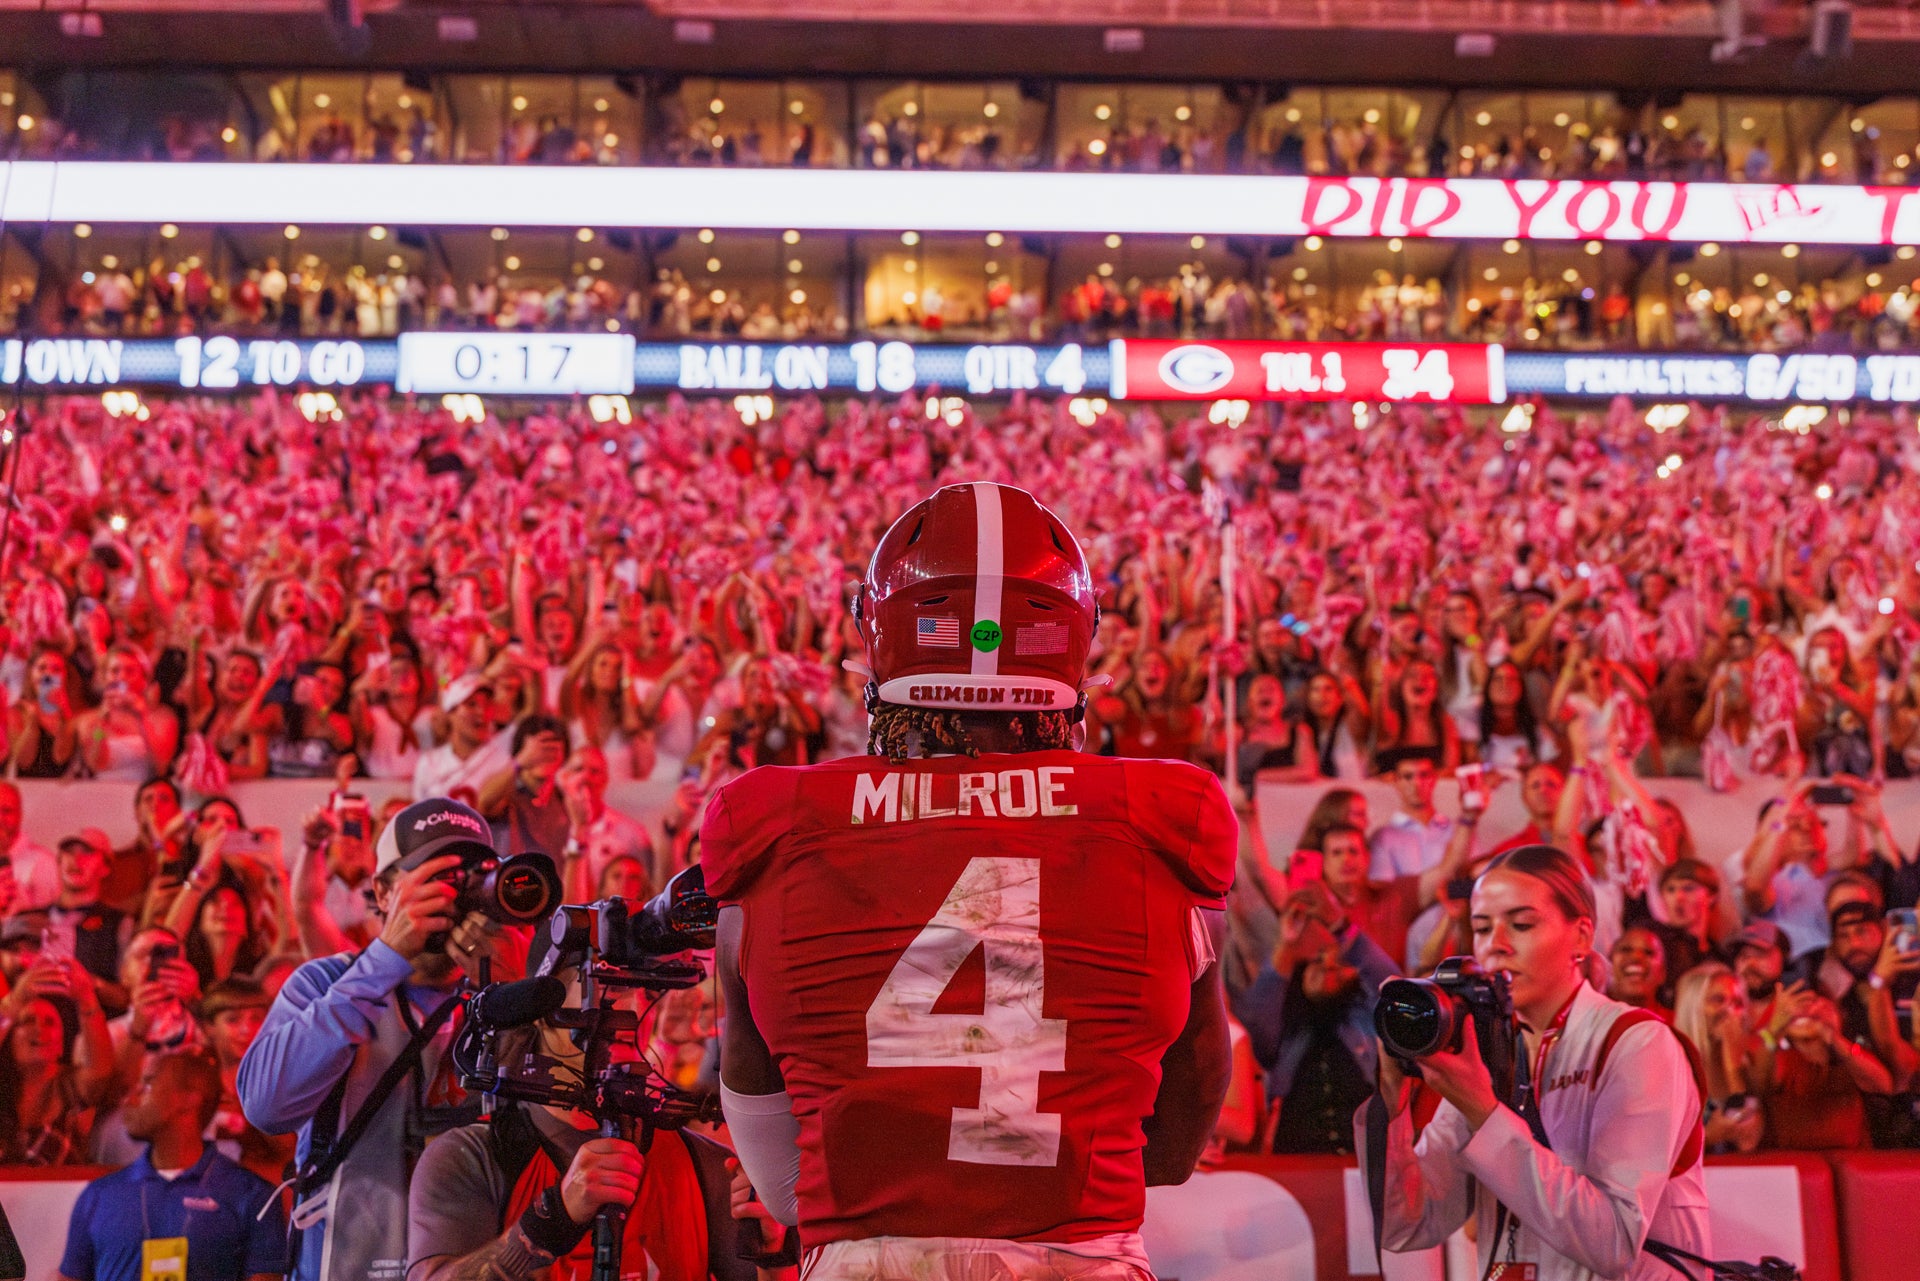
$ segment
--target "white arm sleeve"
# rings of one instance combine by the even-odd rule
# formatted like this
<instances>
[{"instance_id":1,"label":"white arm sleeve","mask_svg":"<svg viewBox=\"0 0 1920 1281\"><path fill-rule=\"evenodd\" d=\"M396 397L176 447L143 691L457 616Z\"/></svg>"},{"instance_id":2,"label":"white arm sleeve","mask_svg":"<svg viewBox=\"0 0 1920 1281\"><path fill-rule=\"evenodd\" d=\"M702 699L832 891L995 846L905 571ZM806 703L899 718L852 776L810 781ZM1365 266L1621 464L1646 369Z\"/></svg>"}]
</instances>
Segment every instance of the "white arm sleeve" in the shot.
<instances>
[{"instance_id":1,"label":"white arm sleeve","mask_svg":"<svg viewBox=\"0 0 1920 1281\"><path fill-rule=\"evenodd\" d=\"M798 1144L799 1124L792 1114L790 1097L785 1091L764 1095L741 1095L730 1090L722 1083L720 1092L725 1119L740 1163L761 1202L779 1222L790 1227L798 1224L796 1193L800 1155Z\"/></svg>"}]
</instances>

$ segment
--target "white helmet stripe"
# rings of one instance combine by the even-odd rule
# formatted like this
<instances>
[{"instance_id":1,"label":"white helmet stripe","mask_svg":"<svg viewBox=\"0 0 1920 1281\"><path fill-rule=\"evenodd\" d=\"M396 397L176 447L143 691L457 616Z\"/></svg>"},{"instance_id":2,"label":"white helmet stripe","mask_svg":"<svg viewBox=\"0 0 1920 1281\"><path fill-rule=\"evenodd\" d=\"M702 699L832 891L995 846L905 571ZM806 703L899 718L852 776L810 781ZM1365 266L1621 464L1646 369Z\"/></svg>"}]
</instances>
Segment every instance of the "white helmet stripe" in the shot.
<instances>
[{"instance_id":1,"label":"white helmet stripe","mask_svg":"<svg viewBox=\"0 0 1920 1281\"><path fill-rule=\"evenodd\" d=\"M999 625L1001 621L1004 567L1003 515L999 486L989 482L977 482L972 485L976 503L976 570L974 622L989 621ZM999 646L989 650L972 647L971 671L974 676L993 676L998 674Z\"/></svg>"}]
</instances>

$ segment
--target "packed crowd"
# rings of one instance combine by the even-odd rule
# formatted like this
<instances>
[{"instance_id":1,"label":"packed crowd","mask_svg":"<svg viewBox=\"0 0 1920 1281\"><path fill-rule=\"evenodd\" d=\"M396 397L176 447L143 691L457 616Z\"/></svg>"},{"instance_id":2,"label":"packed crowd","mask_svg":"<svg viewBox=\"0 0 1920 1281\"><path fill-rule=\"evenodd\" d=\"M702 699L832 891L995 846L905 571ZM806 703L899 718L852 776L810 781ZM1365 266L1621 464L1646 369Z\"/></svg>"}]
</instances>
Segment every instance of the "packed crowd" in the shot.
<instances>
[{"instance_id":1,"label":"packed crowd","mask_svg":"<svg viewBox=\"0 0 1920 1281\"><path fill-rule=\"evenodd\" d=\"M1557 151L1539 129L1527 128L1449 150L1444 136L1429 143L1426 174L1510 178L1585 178L1715 182L1821 182L1906 185L1912 157L1882 145L1879 129L1865 126L1852 131L1847 147L1822 152L1812 147L1791 156L1781 142L1758 134L1732 146L1699 124L1684 125L1669 116L1653 128L1605 125L1598 129L1576 125L1564 132L1565 142ZM1356 158L1367 156L1366 133L1362 130ZM1407 172L1406 165L1396 165L1384 172ZM1364 165L1350 172L1376 172Z\"/></svg>"},{"instance_id":2,"label":"packed crowd","mask_svg":"<svg viewBox=\"0 0 1920 1281\"><path fill-rule=\"evenodd\" d=\"M987 477L1029 486L1081 534L1103 596L1087 750L1198 761L1224 774L1246 808L1228 973L1247 1038L1222 1144L1292 1151L1339 1149L1374 1062L1368 1008L1381 979L1466 949L1462 879L1503 845L1549 840L1585 858L1599 890L1613 995L1672 1017L1706 1054L1718 1147L1912 1144L1918 852L1893 841L1878 780L1920 774L1920 458L1911 423L1855 412L1844 431L1797 432L1743 408L1692 408L1682 426L1656 433L1625 405L1568 418L1539 407L1524 433L1470 424L1455 408L1400 409L1356 422L1350 406L1291 407L1237 428L1126 406L1083 427L1062 404L1024 399L929 420L918 403L794 401L750 424L725 403L667 401L631 424L594 424L576 407L469 425L401 398L344 396L339 420L311 423L272 397L154 404L145 421L105 417L97 400L55 399L15 417L0 646L11 776L126 781L139 837L121 848L78 818L49 851L23 835L19 791L0 785L1 1163L125 1162L151 1111L130 1098L148 1048L203 1045L222 1075L209 1132L243 1165L277 1183L290 1139L254 1129L235 1104L234 1071L274 994L299 962L361 946L382 927L370 901L379 813L353 795L356 777L470 802L491 820L499 849L553 854L570 898L642 895L697 859L697 819L712 788L756 764L813 762L865 751L868 733L847 594L889 519L942 482ZM1662 775L1785 786L1748 836L1696 831L1641 780ZM336 779L337 792L294 832L250 827L227 791L236 780ZM1325 786L1293 850L1261 850L1250 794L1265 780ZM644 1033L690 1083L710 1054L711 1012L681 1010ZM1237 527L1236 634L1225 634L1218 519L1226 509ZM1478 830L1487 794L1517 787L1530 823L1519 832ZM661 812L630 816L608 806L609 786L645 780L672 797ZM1392 816L1370 815L1354 783L1385 777L1400 799ZM1459 778L1462 808L1435 808L1441 776Z\"/></svg>"},{"instance_id":3,"label":"packed crowd","mask_svg":"<svg viewBox=\"0 0 1920 1281\"><path fill-rule=\"evenodd\" d=\"M1528 112L1451 114L1425 120L1415 111L1398 128L1379 107L1318 119L1298 105L1251 111L1225 102L1203 123L1188 106L1168 105L1166 117L1122 119L1108 104L1091 129L1063 114L1050 128L1018 126L995 105L990 114L934 119L911 100L865 113L856 125L822 124L810 116L761 120L711 112L672 97L655 102L648 128L599 113L519 113L479 141L424 103L345 114L331 103L298 121L284 118L250 126L245 136L224 118L174 113L100 130L43 115L12 135L10 151L24 158L204 161L618 165L830 166L956 170L1052 168L1101 171L1838 183L1907 185L1915 154L1885 141L1879 128L1861 120L1835 145L1765 131L1749 114L1735 131L1732 119L1616 108L1597 122L1559 114L1527 123Z\"/></svg>"},{"instance_id":4,"label":"packed crowd","mask_svg":"<svg viewBox=\"0 0 1920 1281\"><path fill-rule=\"evenodd\" d=\"M1920 295L1911 284L1890 285L1879 275L1800 284L1796 289L1761 272L1737 287L1711 286L1681 271L1669 292L1639 304L1620 282L1533 278L1462 296L1437 278L1383 270L1336 286L1318 284L1309 267L1272 269L1261 285L1195 260L1169 274L1089 275L1054 296L1001 275L965 292L929 279L891 310L870 310L862 331L917 340L1105 341L1117 337L1267 338L1298 341L1469 340L1554 349L1791 350L1801 349L1910 350L1920 345ZM217 273L199 256L138 266L107 254L97 267L75 276L64 293L37 306L31 289L19 288L0 301L0 330L121 336L166 336L197 332L378 338L418 329L620 331L658 340L701 337L770 341L847 337L850 323L832 293L710 287L677 268L660 268L652 280L624 286L592 270L568 276L494 275L462 283L396 266L338 268L310 254Z\"/></svg>"},{"instance_id":5,"label":"packed crowd","mask_svg":"<svg viewBox=\"0 0 1920 1281\"><path fill-rule=\"evenodd\" d=\"M813 333L845 333L844 321L830 300L807 302L751 300L740 290L695 288L678 269L661 269L652 284L618 285L600 273L581 270L569 276L492 273L458 284L451 276L411 273L397 258L379 270L356 264L341 269L313 255L265 258L261 263L218 274L197 254L173 263L157 258L143 268L106 254L97 268L77 275L58 300L57 312L36 304L30 289L10 298L11 326L36 325L44 331L121 336L165 336L198 332L375 338L421 329L596 331L609 329L663 338L702 334L755 338L798 337Z\"/></svg>"}]
</instances>

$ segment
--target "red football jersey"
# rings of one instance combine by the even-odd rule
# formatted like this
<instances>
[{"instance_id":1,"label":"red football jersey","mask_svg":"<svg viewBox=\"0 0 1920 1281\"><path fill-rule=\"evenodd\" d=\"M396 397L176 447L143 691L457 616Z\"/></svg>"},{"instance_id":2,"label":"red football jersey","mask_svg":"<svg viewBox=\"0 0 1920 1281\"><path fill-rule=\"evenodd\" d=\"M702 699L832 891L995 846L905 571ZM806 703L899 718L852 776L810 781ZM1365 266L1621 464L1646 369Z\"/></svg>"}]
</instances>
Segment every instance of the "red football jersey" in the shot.
<instances>
[{"instance_id":1,"label":"red football jersey","mask_svg":"<svg viewBox=\"0 0 1920 1281\"><path fill-rule=\"evenodd\" d=\"M1186 764L1049 752L891 762L873 757L751 771L716 793L703 822L702 860L712 894L745 910L740 962L755 1020L783 1074L800 1128L799 1212L805 1245L881 1236L972 1237L1068 1243L1138 1229L1144 1212L1143 1120L1153 1110L1163 1056L1187 1022L1190 987L1205 962L1194 907L1219 907L1233 876L1238 828L1220 785L1210 774Z\"/></svg>"}]
</instances>

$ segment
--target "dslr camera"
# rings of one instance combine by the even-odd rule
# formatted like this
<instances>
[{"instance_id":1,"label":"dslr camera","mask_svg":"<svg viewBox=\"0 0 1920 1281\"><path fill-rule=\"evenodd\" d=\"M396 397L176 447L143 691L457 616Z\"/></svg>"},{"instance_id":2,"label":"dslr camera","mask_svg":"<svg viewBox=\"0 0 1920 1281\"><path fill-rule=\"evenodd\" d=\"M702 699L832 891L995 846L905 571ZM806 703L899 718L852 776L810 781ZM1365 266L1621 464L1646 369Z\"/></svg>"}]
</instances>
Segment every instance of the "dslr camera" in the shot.
<instances>
[{"instance_id":1,"label":"dslr camera","mask_svg":"<svg viewBox=\"0 0 1920 1281\"><path fill-rule=\"evenodd\" d=\"M1430 979L1397 978L1382 984L1374 1013L1375 1029L1387 1051L1417 1071L1417 1060L1440 1052L1457 1053L1464 1049L1466 1030L1470 1018L1481 1057L1489 1069L1499 1097L1512 1105L1518 1052L1518 1027L1512 1002L1508 975L1486 973L1471 956L1453 956L1443 961Z\"/></svg>"},{"instance_id":2,"label":"dslr camera","mask_svg":"<svg viewBox=\"0 0 1920 1281\"><path fill-rule=\"evenodd\" d=\"M458 865L440 872L435 879L454 888L456 895L453 911L456 919L476 911L501 924L526 926L547 917L562 898L560 879L549 856L533 850L501 858L494 847L491 827L477 811L455 800L436 797L419 801L398 813L380 833L375 848L376 866L383 875L393 868L412 869L442 857L458 857ZM350 805L339 805L343 818Z\"/></svg>"}]
</instances>

